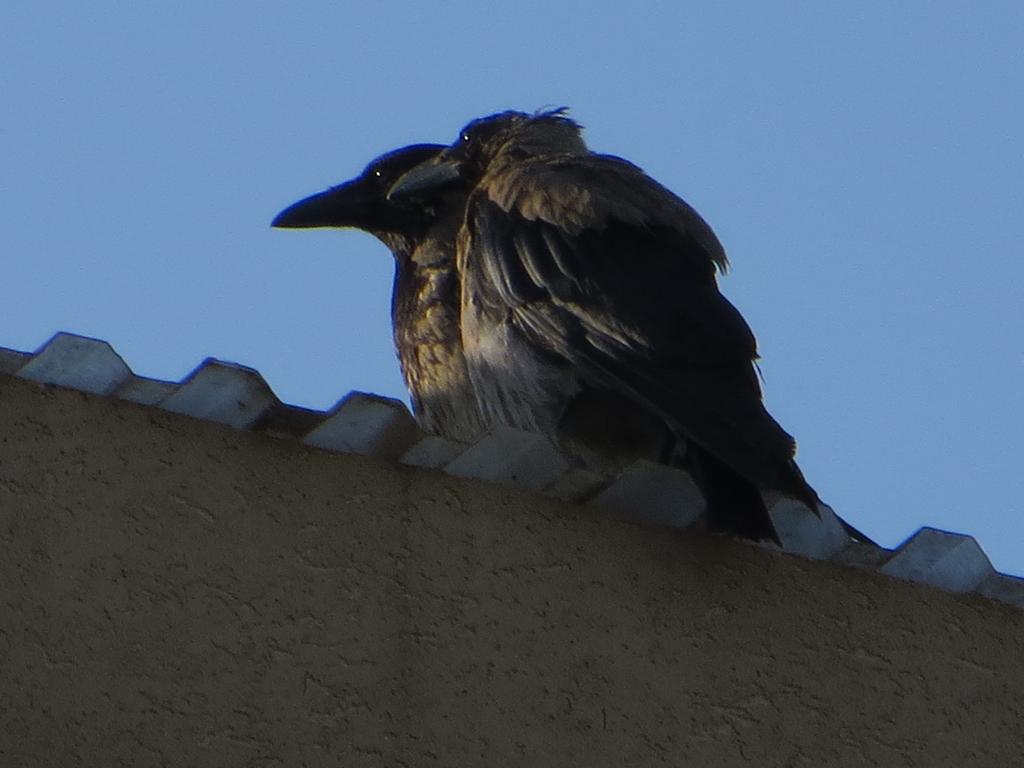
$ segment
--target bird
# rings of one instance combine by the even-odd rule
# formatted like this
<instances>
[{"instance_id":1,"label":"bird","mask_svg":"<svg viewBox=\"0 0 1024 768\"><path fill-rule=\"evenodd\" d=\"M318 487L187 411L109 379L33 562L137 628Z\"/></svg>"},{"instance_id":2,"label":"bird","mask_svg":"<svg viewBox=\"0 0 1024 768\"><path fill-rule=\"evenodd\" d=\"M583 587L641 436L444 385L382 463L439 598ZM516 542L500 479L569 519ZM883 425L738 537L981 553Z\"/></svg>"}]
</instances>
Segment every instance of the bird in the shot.
<instances>
[{"instance_id":1,"label":"bird","mask_svg":"<svg viewBox=\"0 0 1024 768\"><path fill-rule=\"evenodd\" d=\"M452 186L470 187L455 247L460 284L461 337L470 378L487 427L502 425L545 433L577 455L623 463L640 457L688 468L705 495L707 528L755 540L780 542L762 494L777 493L797 499L818 514L819 499L795 462L795 441L766 410L756 367L758 356L754 334L738 310L720 293L717 277L729 267L725 251L709 224L690 205L624 158L589 151L580 126L561 108L533 113L508 111L477 119L465 126L454 143L402 176L389 191L389 199L399 200Z\"/></svg>"},{"instance_id":2,"label":"bird","mask_svg":"<svg viewBox=\"0 0 1024 768\"><path fill-rule=\"evenodd\" d=\"M479 412L462 351L459 317L460 289L454 263L455 237L465 205L465 192L454 184L400 201L387 200L388 189L404 173L436 155L445 147L434 144L414 144L386 153L371 161L358 177L292 204L272 219L273 228L358 228L371 234L388 247L394 256L395 268L391 306L394 345L417 422L424 432L465 443L474 443L486 434L486 425Z\"/></svg>"}]
</instances>

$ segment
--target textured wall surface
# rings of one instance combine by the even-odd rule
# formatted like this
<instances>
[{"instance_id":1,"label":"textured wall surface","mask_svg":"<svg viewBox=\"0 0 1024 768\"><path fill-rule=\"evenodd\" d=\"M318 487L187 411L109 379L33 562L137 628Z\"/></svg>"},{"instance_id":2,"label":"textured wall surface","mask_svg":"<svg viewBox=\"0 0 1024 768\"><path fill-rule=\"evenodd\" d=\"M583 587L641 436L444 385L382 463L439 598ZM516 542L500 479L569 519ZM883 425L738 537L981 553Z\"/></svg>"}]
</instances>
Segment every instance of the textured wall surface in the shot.
<instances>
[{"instance_id":1,"label":"textured wall surface","mask_svg":"<svg viewBox=\"0 0 1024 768\"><path fill-rule=\"evenodd\" d=\"M120 401L0 376L0 766L506 766L745 765L1010 766L1024 753L1024 610L724 540L638 527L555 502L448 476L305 447Z\"/></svg>"}]
</instances>

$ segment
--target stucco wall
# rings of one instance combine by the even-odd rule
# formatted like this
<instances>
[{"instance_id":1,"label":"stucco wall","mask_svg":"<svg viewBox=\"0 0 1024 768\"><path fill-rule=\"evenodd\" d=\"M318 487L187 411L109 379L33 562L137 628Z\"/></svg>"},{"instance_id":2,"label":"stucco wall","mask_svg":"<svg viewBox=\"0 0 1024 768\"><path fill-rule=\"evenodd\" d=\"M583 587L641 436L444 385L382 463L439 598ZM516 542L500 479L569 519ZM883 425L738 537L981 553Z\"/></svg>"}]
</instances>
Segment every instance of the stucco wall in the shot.
<instances>
[{"instance_id":1,"label":"stucco wall","mask_svg":"<svg viewBox=\"0 0 1024 768\"><path fill-rule=\"evenodd\" d=\"M0 765L265 766L538 766L745 765L1012 766L1024 756L1024 611L976 597L960 597L873 574L777 554L738 542L633 526L578 508L449 476L305 448L296 442L243 432L133 404L0 376Z\"/></svg>"}]
</instances>

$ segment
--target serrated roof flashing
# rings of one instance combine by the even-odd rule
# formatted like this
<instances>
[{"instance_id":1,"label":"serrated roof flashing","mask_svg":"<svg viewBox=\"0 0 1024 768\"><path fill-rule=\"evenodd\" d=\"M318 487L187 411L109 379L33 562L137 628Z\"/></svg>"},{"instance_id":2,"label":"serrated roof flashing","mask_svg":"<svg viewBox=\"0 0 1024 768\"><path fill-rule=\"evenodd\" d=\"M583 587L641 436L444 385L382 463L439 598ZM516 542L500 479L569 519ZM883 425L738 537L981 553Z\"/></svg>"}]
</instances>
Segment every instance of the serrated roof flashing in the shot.
<instances>
[{"instance_id":1,"label":"serrated roof flashing","mask_svg":"<svg viewBox=\"0 0 1024 768\"><path fill-rule=\"evenodd\" d=\"M513 430L500 430L469 446L421 432L407 408L398 400L352 391L326 412L283 404L257 370L208 357L179 383L136 376L108 342L61 331L32 353L0 348L0 374L117 398L241 429L262 432L329 451L356 453L541 493L570 502L592 504L628 521L687 529L701 521L705 502L688 472L640 460L616 476L603 476L573 466L545 436ZM784 552L864 569L958 593L976 594L1024 608L1024 579L996 572L979 544L970 536L924 527L892 550L852 540L829 507L819 517L794 499L776 498L768 503Z\"/></svg>"}]
</instances>

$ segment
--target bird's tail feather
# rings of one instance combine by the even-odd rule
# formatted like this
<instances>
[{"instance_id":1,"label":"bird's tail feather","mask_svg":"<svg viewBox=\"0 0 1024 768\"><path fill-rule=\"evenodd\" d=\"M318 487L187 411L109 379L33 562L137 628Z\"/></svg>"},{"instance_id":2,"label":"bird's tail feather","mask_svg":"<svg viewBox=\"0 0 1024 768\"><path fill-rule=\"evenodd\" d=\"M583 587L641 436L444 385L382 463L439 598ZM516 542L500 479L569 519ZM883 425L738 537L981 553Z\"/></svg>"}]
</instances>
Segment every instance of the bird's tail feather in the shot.
<instances>
[{"instance_id":1,"label":"bird's tail feather","mask_svg":"<svg viewBox=\"0 0 1024 768\"><path fill-rule=\"evenodd\" d=\"M756 541L770 541L781 544L761 493L757 487L707 451L695 446L687 454L686 464L704 493L707 504L707 518L709 530L733 534Z\"/></svg>"}]
</instances>

